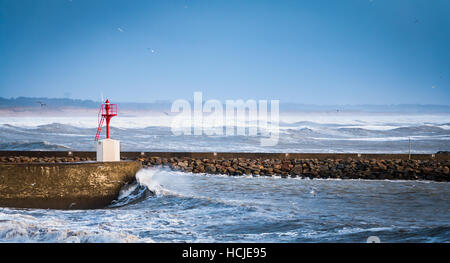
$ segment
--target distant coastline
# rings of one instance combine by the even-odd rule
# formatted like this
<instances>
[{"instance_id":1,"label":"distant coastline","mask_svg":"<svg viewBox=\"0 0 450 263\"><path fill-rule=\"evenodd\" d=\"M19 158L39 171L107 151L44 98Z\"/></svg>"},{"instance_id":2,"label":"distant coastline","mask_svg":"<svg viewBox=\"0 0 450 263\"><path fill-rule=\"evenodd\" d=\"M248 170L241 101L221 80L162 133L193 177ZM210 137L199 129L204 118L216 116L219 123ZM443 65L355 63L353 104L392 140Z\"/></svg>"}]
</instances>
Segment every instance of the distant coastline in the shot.
<instances>
[{"instance_id":1,"label":"distant coastline","mask_svg":"<svg viewBox=\"0 0 450 263\"><path fill-rule=\"evenodd\" d=\"M450 113L450 105L413 104L388 104L384 105L376 104L372 105L368 104L354 105L319 105L288 102L280 101L280 111L287 112L293 111L316 112L370 112L381 113L385 112L396 113ZM31 114L37 110L41 112L47 112L58 111L62 109L75 110L81 112L86 111L97 110L100 104L100 101L87 100L67 98L27 97L5 98L0 97L0 111L3 113L23 113L30 112ZM157 100L157 101L145 103L137 102L125 102L115 101L120 107L120 109L130 111L170 111L172 101L166 100Z\"/></svg>"}]
</instances>

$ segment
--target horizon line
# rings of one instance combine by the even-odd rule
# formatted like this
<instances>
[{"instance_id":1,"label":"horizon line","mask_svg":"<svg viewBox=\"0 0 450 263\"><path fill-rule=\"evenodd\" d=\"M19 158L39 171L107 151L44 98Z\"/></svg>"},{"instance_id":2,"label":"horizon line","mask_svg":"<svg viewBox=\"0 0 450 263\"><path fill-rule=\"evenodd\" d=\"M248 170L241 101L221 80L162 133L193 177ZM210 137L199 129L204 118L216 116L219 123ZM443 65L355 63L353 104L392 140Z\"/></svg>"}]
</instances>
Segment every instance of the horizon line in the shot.
<instances>
[{"instance_id":1,"label":"horizon line","mask_svg":"<svg viewBox=\"0 0 450 263\"><path fill-rule=\"evenodd\" d=\"M280 104L289 104L299 106L317 106L321 107L334 106L347 106L351 107L362 106L422 106L445 107L450 107L450 104L424 104L416 103L384 104L310 104L301 102L297 102L287 101L278 100ZM34 97L20 96L7 98L7 97L0 96L0 100L9 100L26 99L30 100L34 99L53 100L63 100L80 101L97 103L101 100L85 99L78 98L56 97ZM167 103L171 103L177 99L172 100L168 99L157 99L153 101L144 102L130 101L118 101L114 103L118 103L125 104L125 103L132 104L146 104ZM225 99L222 101L231 100L245 100L243 101L252 100L258 101L260 100L264 100L268 101L273 99ZM194 101L192 100L188 100L189 102ZM207 99L202 101L207 101Z\"/></svg>"}]
</instances>

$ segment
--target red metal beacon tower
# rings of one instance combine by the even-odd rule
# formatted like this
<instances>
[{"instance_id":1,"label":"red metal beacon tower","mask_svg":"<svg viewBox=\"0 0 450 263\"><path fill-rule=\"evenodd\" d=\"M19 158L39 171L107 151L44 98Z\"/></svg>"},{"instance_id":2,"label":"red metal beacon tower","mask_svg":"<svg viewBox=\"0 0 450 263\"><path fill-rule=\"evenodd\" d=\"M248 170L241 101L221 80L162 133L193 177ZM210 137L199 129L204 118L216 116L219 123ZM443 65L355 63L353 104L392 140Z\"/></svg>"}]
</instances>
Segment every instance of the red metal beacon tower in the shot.
<instances>
[{"instance_id":1,"label":"red metal beacon tower","mask_svg":"<svg viewBox=\"0 0 450 263\"><path fill-rule=\"evenodd\" d=\"M112 117L117 116L117 104L110 104L109 100L107 99L104 104L101 105L98 115L98 127L97 132L95 137L95 141L97 150L97 161L105 162L108 161L120 161L120 141L110 139L110 121ZM106 139L100 140L99 142L99 138L105 119L106 121Z\"/></svg>"}]
</instances>

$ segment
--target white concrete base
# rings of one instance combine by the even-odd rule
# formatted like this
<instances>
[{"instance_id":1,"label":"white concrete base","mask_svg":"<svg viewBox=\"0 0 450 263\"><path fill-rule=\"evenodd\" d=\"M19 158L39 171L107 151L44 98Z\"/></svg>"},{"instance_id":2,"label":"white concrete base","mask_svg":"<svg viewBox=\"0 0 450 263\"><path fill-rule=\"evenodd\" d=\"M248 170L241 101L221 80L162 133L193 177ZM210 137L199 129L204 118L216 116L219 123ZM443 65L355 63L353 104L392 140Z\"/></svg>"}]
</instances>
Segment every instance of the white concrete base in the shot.
<instances>
[{"instance_id":1,"label":"white concrete base","mask_svg":"<svg viewBox=\"0 0 450 263\"><path fill-rule=\"evenodd\" d=\"M101 140L96 143L97 155L97 161L100 162L120 161L120 140L105 139Z\"/></svg>"}]
</instances>

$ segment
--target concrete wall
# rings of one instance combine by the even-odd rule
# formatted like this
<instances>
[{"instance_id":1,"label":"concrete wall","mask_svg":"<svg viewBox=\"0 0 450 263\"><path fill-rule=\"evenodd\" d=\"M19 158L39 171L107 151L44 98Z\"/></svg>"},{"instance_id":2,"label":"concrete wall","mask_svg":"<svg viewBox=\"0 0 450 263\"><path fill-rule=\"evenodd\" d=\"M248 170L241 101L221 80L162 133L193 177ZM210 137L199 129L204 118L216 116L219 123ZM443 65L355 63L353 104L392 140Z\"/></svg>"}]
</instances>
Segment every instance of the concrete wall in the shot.
<instances>
[{"instance_id":1,"label":"concrete wall","mask_svg":"<svg viewBox=\"0 0 450 263\"><path fill-rule=\"evenodd\" d=\"M71 209L84 209L103 208L117 197L123 185L134 180L136 172L142 167L141 162L131 161L113 162L99 163L95 162L85 163L42 163L16 164L0 163L0 207Z\"/></svg>"}]
</instances>

